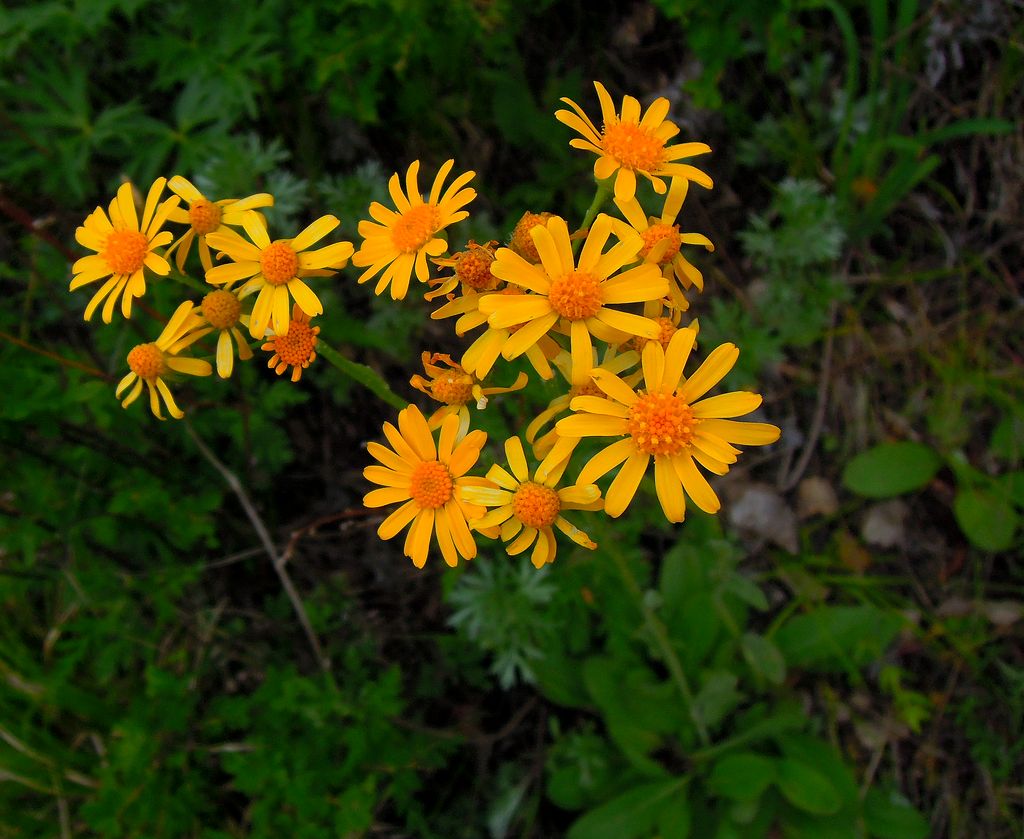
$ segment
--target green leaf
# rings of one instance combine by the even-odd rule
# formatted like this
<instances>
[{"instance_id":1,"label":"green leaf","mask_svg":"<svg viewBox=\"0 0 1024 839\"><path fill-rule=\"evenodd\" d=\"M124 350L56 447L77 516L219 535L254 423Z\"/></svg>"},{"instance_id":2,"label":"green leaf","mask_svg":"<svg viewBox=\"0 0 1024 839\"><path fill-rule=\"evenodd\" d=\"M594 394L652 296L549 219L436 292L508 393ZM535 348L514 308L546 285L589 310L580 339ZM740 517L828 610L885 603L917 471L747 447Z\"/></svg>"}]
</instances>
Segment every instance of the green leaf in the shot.
<instances>
[{"instance_id":1,"label":"green leaf","mask_svg":"<svg viewBox=\"0 0 1024 839\"><path fill-rule=\"evenodd\" d=\"M752 752L727 755L716 763L708 780L708 788L719 795L736 800L749 800L759 798L765 790L776 778L775 764L771 759Z\"/></svg>"},{"instance_id":2,"label":"green leaf","mask_svg":"<svg viewBox=\"0 0 1024 839\"><path fill-rule=\"evenodd\" d=\"M744 657L754 672L759 674L772 684L781 685L785 679L786 671L786 662L776 645L763 636L755 633L746 632L741 639L741 647Z\"/></svg>"},{"instance_id":3,"label":"green leaf","mask_svg":"<svg viewBox=\"0 0 1024 839\"><path fill-rule=\"evenodd\" d=\"M1019 508L1024 509L1024 471L1018 471L1005 474L996 479L996 491L1000 498L1003 498Z\"/></svg>"},{"instance_id":4,"label":"green leaf","mask_svg":"<svg viewBox=\"0 0 1024 839\"><path fill-rule=\"evenodd\" d=\"M919 443L907 442L881 444L858 455L846 465L841 478L845 487L858 495L870 498L888 498L914 491L923 487L932 479L942 465L941 458L932 448Z\"/></svg>"},{"instance_id":5,"label":"green leaf","mask_svg":"<svg viewBox=\"0 0 1024 839\"><path fill-rule=\"evenodd\" d=\"M807 812L817 815L827 815L837 812L843 804L839 794L827 778L815 769L805 764L789 758L783 758L778 762L776 783L783 795L795 806Z\"/></svg>"},{"instance_id":6,"label":"green leaf","mask_svg":"<svg viewBox=\"0 0 1024 839\"><path fill-rule=\"evenodd\" d=\"M740 702L742 695L737 689L738 678L735 674L725 671L717 671L708 674L700 691L694 696L693 705L693 712L697 715L710 727L714 727L730 713Z\"/></svg>"},{"instance_id":7,"label":"green leaf","mask_svg":"<svg viewBox=\"0 0 1024 839\"><path fill-rule=\"evenodd\" d=\"M1012 507L990 492L975 488L958 489L953 506L954 514L959 525L971 543L982 550L994 552L1005 551L1012 547L1016 530L1019 522L1019 517Z\"/></svg>"},{"instance_id":8,"label":"green leaf","mask_svg":"<svg viewBox=\"0 0 1024 839\"><path fill-rule=\"evenodd\" d=\"M758 611L766 611L769 607L767 599L762 589L755 582L740 574L732 574L723 588L726 592L735 596Z\"/></svg>"},{"instance_id":9,"label":"green leaf","mask_svg":"<svg viewBox=\"0 0 1024 839\"><path fill-rule=\"evenodd\" d=\"M585 814L572 825L567 835L569 839L629 839L648 835L660 818L664 809L669 805L673 796L681 792L687 782L687 778L674 778L638 786Z\"/></svg>"},{"instance_id":10,"label":"green leaf","mask_svg":"<svg viewBox=\"0 0 1024 839\"><path fill-rule=\"evenodd\" d=\"M894 790L885 791L875 788L868 791L864 804L863 811L866 824L872 836L882 839L925 839L930 833L929 823L903 796Z\"/></svg>"},{"instance_id":11,"label":"green leaf","mask_svg":"<svg viewBox=\"0 0 1024 839\"><path fill-rule=\"evenodd\" d=\"M857 606L822 606L792 618L775 633L773 640L790 666L815 668L827 672L855 669L877 658L886 648L900 629L903 621L898 615L869 605Z\"/></svg>"}]
</instances>

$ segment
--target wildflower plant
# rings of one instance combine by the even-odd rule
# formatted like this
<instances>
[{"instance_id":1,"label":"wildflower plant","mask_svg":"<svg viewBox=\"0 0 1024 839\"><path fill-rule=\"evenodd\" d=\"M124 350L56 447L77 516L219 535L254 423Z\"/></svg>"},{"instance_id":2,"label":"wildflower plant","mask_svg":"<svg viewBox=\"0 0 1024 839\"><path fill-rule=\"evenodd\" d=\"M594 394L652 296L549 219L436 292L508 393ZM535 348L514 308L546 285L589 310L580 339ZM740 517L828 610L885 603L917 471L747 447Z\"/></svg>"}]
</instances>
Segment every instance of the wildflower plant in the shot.
<instances>
[{"instance_id":1,"label":"wildflower plant","mask_svg":"<svg viewBox=\"0 0 1024 839\"><path fill-rule=\"evenodd\" d=\"M555 561L559 539L593 551L594 516L621 516L635 499L645 475L653 472L655 494L668 522L682 522L688 502L711 514L721 505L704 472L722 476L737 462L742 446L771 444L780 433L774 424L736 421L760 407L762 396L746 391L708 395L735 365L740 350L725 341L695 365L687 365L697 346L698 324L688 317L689 295L705 291L705 280L690 256L714 245L700 232L680 232L680 219L691 182L710 189L712 178L684 160L711 152L702 141L670 142L680 133L661 97L643 112L637 99L626 95L618 111L602 84L594 82L601 108L600 127L572 100L554 116L579 134L569 145L596 154L594 200L579 226L555 209L514 212L520 219L505 241L452 243L453 226L469 217L475 172L457 170L452 158L439 168L425 197L419 189L419 160L387 182L392 208L374 200L356 227L362 242L326 241L342 224L334 214L325 214L285 238L273 238L262 211L275 206L275 195L261 192L240 199L209 197L181 174L155 180L139 213L132 185L123 184L107 210L97 207L75 234L80 244L96 253L75 262L71 290L103 280L84 312L87 321L102 303L102 320L108 324L119 299L124 318L145 291L146 274L205 292L200 299L181 302L154 341L134 347L116 393L127 408L147 386L153 415L184 416L168 386L182 375L229 377L260 348L273 372L297 382L319 355L400 409L396 424L382 424L388 446L371 441L364 477L377 486L364 497L366 507L387 509L377 534L387 541L405 530L404 553L420 568L435 548L450 567L476 556L478 536L500 539L511 557L528 551L536 569ZM427 350L409 385L439 404L428 416L398 397L376 373L336 352L314 321L324 306L314 287L325 288L349 262L362 272L354 279L399 302L408 295L414 275L436 320L453 318L456 337L479 330L459 357ZM557 391L503 443L506 466L489 459L486 431L473 428L475 418L498 400L529 398L530 372L496 368L521 358ZM188 274L190 257L198 263L203 283ZM637 188L638 176L650 182L656 198ZM589 438L606 438L596 451Z\"/></svg>"}]
</instances>

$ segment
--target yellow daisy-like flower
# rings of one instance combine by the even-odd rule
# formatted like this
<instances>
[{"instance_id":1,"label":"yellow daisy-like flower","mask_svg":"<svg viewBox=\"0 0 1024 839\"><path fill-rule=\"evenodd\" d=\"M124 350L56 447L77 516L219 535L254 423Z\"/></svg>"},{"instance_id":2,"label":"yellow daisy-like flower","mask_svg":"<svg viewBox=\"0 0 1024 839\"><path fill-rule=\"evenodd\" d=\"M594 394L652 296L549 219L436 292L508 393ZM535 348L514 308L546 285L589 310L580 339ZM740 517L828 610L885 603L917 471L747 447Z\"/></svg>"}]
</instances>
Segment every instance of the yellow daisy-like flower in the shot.
<instances>
[{"instance_id":1,"label":"yellow daisy-like flower","mask_svg":"<svg viewBox=\"0 0 1024 839\"><path fill-rule=\"evenodd\" d=\"M641 105L633 96L624 96L621 113L617 113L610 95L600 82L594 81L602 111L603 126L600 132L577 104L568 98L561 98L573 111L560 110L555 113L556 119L579 133L583 138L569 141L572 147L594 152L599 156L594 167L595 178L603 180L615 175L614 197L625 200L635 196L637 173L647 178L659 194L665 193L666 187L660 175L689 179L709 188L714 184L706 173L690 165L676 162L683 159L710 152L710 147L703 143L693 142L670 146L665 144L680 131L675 124L665 119L670 107L669 101L663 97L656 99L641 118Z\"/></svg>"},{"instance_id":2,"label":"yellow daisy-like flower","mask_svg":"<svg viewBox=\"0 0 1024 839\"><path fill-rule=\"evenodd\" d=\"M517 223L509 239L509 248L531 263L540 263L540 256L531 235L533 228L539 226L545 226L547 221L555 215L549 212L535 213L526 211Z\"/></svg>"},{"instance_id":3,"label":"yellow daisy-like flower","mask_svg":"<svg viewBox=\"0 0 1024 839\"><path fill-rule=\"evenodd\" d=\"M447 250L447 241L435 235L448 226L468 217L468 211L461 209L476 197L475 189L463 187L476 175L471 171L461 174L441 193L444 181L455 164L450 158L440 169L433 183L428 199L425 203L418 187L419 161L414 161L407 170L404 194L397 172L389 179L389 192L397 210L392 210L377 202L372 203L368 211L375 221L360 221L358 231L365 241L353 258L353 265L366 268L357 281L362 284L381 274L375 288L375 294L380 295L390 284L392 300L406 297L413 271L420 282L427 282L429 278L428 257L438 257Z\"/></svg>"},{"instance_id":4,"label":"yellow daisy-like flower","mask_svg":"<svg viewBox=\"0 0 1024 839\"><path fill-rule=\"evenodd\" d=\"M428 425L432 430L438 428L448 414L456 414L460 420L459 436L464 436L468 431L470 418L468 407L468 402L475 402L479 410L484 409L490 395L509 393L524 388L529 380L527 374L522 371L510 387L483 387L481 382L451 359L449 355L424 351L421 358L427 378L417 374L410 379L410 385L444 404L429 417Z\"/></svg>"},{"instance_id":5,"label":"yellow daisy-like flower","mask_svg":"<svg viewBox=\"0 0 1024 839\"><path fill-rule=\"evenodd\" d=\"M176 174L168 183L168 188L189 205L187 210L179 207L173 210L169 217L170 221L190 225L190 229L169 248L166 254L168 258L174 253L176 267L182 272L193 241L198 240L198 251L204 270L208 271L214 266L206 240L207 234L225 230L225 225L242 226L247 211L274 205L274 197L267 193L255 194L242 199L224 199L216 201L208 200L190 181Z\"/></svg>"},{"instance_id":6,"label":"yellow daisy-like flower","mask_svg":"<svg viewBox=\"0 0 1024 839\"><path fill-rule=\"evenodd\" d=\"M619 331L654 338L660 327L648 319L610 307L614 305L643 302L664 297L668 292L668 284L655 264L643 263L616 275L623 266L635 261L642 245L642 237L632 232L604 254L604 248L612 232L613 222L609 215L599 214L589 232L576 263L566 222L554 216L543 226L535 226L531 232L542 262L535 266L508 248L499 249L491 272L533 294L486 295L479 302L480 311L488 316L489 324L494 330L525 323L502 347L502 354L507 360L519 356L557 325L570 336L573 384L584 384L592 364L592 336L613 343L619 336Z\"/></svg>"},{"instance_id":7,"label":"yellow daisy-like flower","mask_svg":"<svg viewBox=\"0 0 1024 839\"><path fill-rule=\"evenodd\" d=\"M577 544L592 550L598 546L585 534L562 515L563 510L600 510L602 505L599 488L593 484L556 488L569 461L566 456L555 463L546 461L539 466L531 481L523 446L518 436L506 440L505 450L509 471L496 464L487 472L487 478L495 483L497 487L471 486L460 488L457 496L472 503L495 508L472 524L473 528L495 539L499 534L506 544L508 555L518 555L533 546L531 558L533 565L537 568L554 561L557 547L553 527L557 528Z\"/></svg>"},{"instance_id":8,"label":"yellow daisy-like flower","mask_svg":"<svg viewBox=\"0 0 1024 839\"><path fill-rule=\"evenodd\" d=\"M85 309L84 320L90 320L97 307L106 299L102 312L102 321L110 324L117 299L121 296L121 311L125 318L130 318L133 299L143 296L146 289L144 272L146 268L161 277L170 273L170 264L154 250L172 242L172 233L160 230L180 200L176 195L159 202L167 179L158 178L149 190L140 222L136 209L131 183L123 183L109 206L108 214L98 206L76 230L75 239L85 247L97 252L74 262L70 291L109 277L94 295Z\"/></svg>"},{"instance_id":9,"label":"yellow daisy-like flower","mask_svg":"<svg viewBox=\"0 0 1024 839\"><path fill-rule=\"evenodd\" d=\"M688 189L688 181L681 179L673 179L660 217L647 217L638 201L634 198L614 201L629 224L617 222L616 233L622 235L626 229L633 229L643 237L644 244L640 254L645 261L658 265L670 285L670 295L674 305L684 310L690 306L683 292L694 285L703 292L703 274L687 260L681 251L681 245L700 245L710 252L714 252L714 245L706 236L696 233L680 233L676 219L685 199Z\"/></svg>"},{"instance_id":10,"label":"yellow daisy-like flower","mask_svg":"<svg viewBox=\"0 0 1024 839\"><path fill-rule=\"evenodd\" d=\"M212 249L225 252L234 262L214 267L206 272L206 282L218 285L247 280L238 290L241 297L259 290L249 321L250 336L263 339L271 322L276 336L288 334L292 299L310 318L323 313L320 299L302 279L311 276L324 276L345 265L353 252L353 244L342 241L316 250L308 250L340 224L334 215L326 215L313 222L294 238L271 241L261 216L251 211L244 213L243 226L250 238L251 243L229 228L207 234L207 242Z\"/></svg>"},{"instance_id":11,"label":"yellow daisy-like flower","mask_svg":"<svg viewBox=\"0 0 1024 839\"><path fill-rule=\"evenodd\" d=\"M576 396L587 395L603 395L593 380L593 369L599 368L619 375L636 365L640 359L639 353L631 350L620 354L615 346L609 346L600 365L594 365L586 382L578 385L571 385L571 356L563 351L552 361L553 365L562 375L569 387L566 393L553 399L549 404L526 428L525 438L533 447L534 454L539 458L546 456L558 438L557 432L552 429L538 439L539 432L546 424L562 413L569 411L571 402ZM625 378L628 384L632 385L639 381L641 373L638 371Z\"/></svg>"},{"instance_id":12,"label":"yellow daisy-like flower","mask_svg":"<svg viewBox=\"0 0 1024 839\"><path fill-rule=\"evenodd\" d=\"M234 345L237 345L239 360L246 361L252 358L253 354L248 342L239 329L239 325L248 326L248 316L242 313L242 302L237 291L226 287L212 291L205 295L198 308L207 325L197 328L196 340L215 331L219 332L216 348L216 367L218 375L225 379L230 377L233 371L234 359Z\"/></svg>"},{"instance_id":13,"label":"yellow daisy-like flower","mask_svg":"<svg viewBox=\"0 0 1024 839\"><path fill-rule=\"evenodd\" d=\"M127 360L131 372L122 378L114 393L118 399L124 390L134 383L121 405L126 408L139 397L144 383L148 387L151 411L158 419L163 420L160 408L160 396L172 417L179 419L185 416L176 404L164 378L173 372L206 377L212 373L212 366L204 360L189 358L180 358L176 355L199 337L195 329L203 323L202 318L193 311L193 304L188 300L178 307L155 342L137 345L128 353Z\"/></svg>"},{"instance_id":14,"label":"yellow daisy-like flower","mask_svg":"<svg viewBox=\"0 0 1024 839\"><path fill-rule=\"evenodd\" d=\"M695 330L688 328L677 331L666 350L653 340L644 349L642 357L645 390L636 391L615 374L595 369L594 380L606 397L580 396L570 404L576 415L559 420L555 429L566 438L593 436L618 436L622 437L596 455L581 469L579 483L593 482L617 466L623 464L606 493L605 512L617 518L629 505L653 455L656 491L666 517L673 522L681 522L685 514L684 491L701 510L715 514L721 503L696 464L715 474L724 474L740 452L733 445L768 445L779 438L780 428L766 423L738 422L729 419L747 414L761 405L762 396L749 392L736 392L700 399L732 369L740 352L730 342L717 347L688 379L682 373L696 337Z\"/></svg>"},{"instance_id":15,"label":"yellow daisy-like flower","mask_svg":"<svg viewBox=\"0 0 1024 839\"><path fill-rule=\"evenodd\" d=\"M293 306L292 317L286 334L269 336L267 342L262 345L261 349L272 353L267 366L280 375L290 366L292 367L291 382L299 382L303 369L307 369L317 356L315 349L320 331L320 326L311 327L309 317L297 304Z\"/></svg>"},{"instance_id":16,"label":"yellow daisy-like flower","mask_svg":"<svg viewBox=\"0 0 1024 839\"><path fill-rule=\"evenodd\" d=\"M368 465L363 472L365 479L382 486L366 494L363 504L370 508L405 502L386 518L377 531L380 538L388 541L409 525L403 551L419 569L424 566L434 533L445 562L451 567L457 565L459 555L468 560L476 556L477 549L467 521L483 516L484 508L458 498L458 490L469 486L490 484L484 479L465 475L474 466L487 439L486 433L478 430L459 438L459 418L453 414L444 419L436 442L420 410L412 405L398 413L398 427L386 422L382 428L392 448L372 442L367 444L369 453L383 465Z\"/></svg>"}]
</instances>

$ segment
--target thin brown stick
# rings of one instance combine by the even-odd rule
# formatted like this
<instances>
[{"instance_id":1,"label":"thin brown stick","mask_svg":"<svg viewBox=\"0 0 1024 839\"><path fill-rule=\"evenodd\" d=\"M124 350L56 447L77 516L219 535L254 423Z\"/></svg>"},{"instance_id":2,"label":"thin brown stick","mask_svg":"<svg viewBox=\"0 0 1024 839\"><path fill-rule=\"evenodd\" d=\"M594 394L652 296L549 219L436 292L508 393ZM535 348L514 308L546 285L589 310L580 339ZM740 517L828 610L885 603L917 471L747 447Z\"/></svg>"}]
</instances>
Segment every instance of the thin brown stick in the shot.
<instances>
[{"instance_id":1,"label":"thin brown stick","mask_svg":"<svg viewBox=\"0 0 1024 839\"><path fill-rule=\"evenodd\" d=\"M814 414L804 447L796 464L786 477L780 481L780 489L784 492L793 488L802 477L814 452L823 427L828 398L828 387L831 371L837 309L837 305L833 302L831 307L829 323L819 379L817 400Z\"/></svg>"},{"instance_id":2,"label":"thin brown stick","mask_svg":"<svg viewBox=\"0 0 1024 839\"><path fill-rule=\"evenodd\" d=\"M0 194L0 211L19 224L31 233L52 246L57 250L70 262L75 262L78 258L74 252L57 237L40 226L28 211L24 209L1 193Z\"/></svg>"},{"instance_id":3,"label":"thin brown stick","mask_svg":"<svg viewBox=\"0 0 1024 839\"><path fill-rule=\"evenodd\" d=\"M30 343L4 331L0 330L0 338L29 351L50 359L62 365L79 369L93 376L107 380L112 378L108 375L97 369L82 363L59 355L35 346Z\"/></svg>"},{"instance_id":4,"label":"thin brown stick","mask_svg":"<svg viewBox=\"0 0 1024 839\"><path fill-rule=\"evenodd\" d=\"M320 667L329 675L331 671L330 662L324 652L314 631L300 596L289 574L282 558L278 553L268 530L238 477L222 462L216 456L202 440L187 419L184 422L185 428L202 455L220 474L228 486L235 494L243 508L273 566L298 618Z\"/></svg>"}]
</instances>

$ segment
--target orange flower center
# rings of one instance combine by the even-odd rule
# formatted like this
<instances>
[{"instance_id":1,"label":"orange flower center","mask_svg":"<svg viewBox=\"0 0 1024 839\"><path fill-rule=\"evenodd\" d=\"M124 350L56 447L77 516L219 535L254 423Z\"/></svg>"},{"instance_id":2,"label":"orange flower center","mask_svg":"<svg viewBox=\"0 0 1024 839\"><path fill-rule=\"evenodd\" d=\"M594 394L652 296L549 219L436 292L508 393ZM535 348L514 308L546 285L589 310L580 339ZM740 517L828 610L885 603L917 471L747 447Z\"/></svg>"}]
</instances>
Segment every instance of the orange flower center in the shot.
<instances>
[{"instance_id":1,"label":"orange flower center","mask_svg":"<svg viewBox=\"0 0 1024 839\"><path fill-rule=\"evenodd\" d=\"M655 339L650 339L640 336L635 336L632 340L632 344L637 351L641 352L648 342L652 340L657 340L665 349L678 328L669 317L660 317L654 320L656 320L660 327L660 331L659 336Z\"/></svg>"},{"instance_id":2,"label":"orange flower center","mask_svg":"<svg viewBox=\"0 0 1024 839\"><path fill-rule=\"evenodd\" d=\"M441 507L449 501L453 495L454 483L448 468L439 461L425 461L415 467L411 476L410 496L422 509L435 509Z\"/></svg>"},{"instance_id":3,"label":"orange flower center","mask_svg":"<svg viewBox=\"0 0 1024 839\"><path fill-rule=\"evenodd\" d=\"M628 169L644 171L655 171L664 160L664 141L658 138L653 132L634 123L616 122L605 127L603 133L603 148L606 153Z\"/></svg>"},{"instance_id":4,"label":"orange flower center","mask_svg":"<svg viewBox=\"0 0 1024 839\"><path fill-rule=\"evenodd\" d=\"M472 399L473 378L468 374L453 371L439 376L431 382L430 389L434 398L449 405L464 405Z\"/></svg>"},{"instance_id":5,"label":"orange flower center","mask_svg":"<svg viewBox=\"0 0 1024 839\"><path fill-rule=\"evenodd\" d=\"M196 234L203 235L214 231L220 226L222 215L221 207L205 198L199 198L189 206L189 219L192 227Z\"/></svg>"},{"instance_id":6,"label":"orange flower center","mask_svg":"<svg viewBox=\"0 0 1024 839\"><path fill-rule=\"evenodd\" d=\"M222 289L207 293L201 303L201 312L208 322L216 329L222 330L236 326L239 320L241 309L241 304L237 297L229 291Z\"/></svg>"},{"instance_id":7,"label":"orange flower center","mask_svg":"<svg viewBox=\"0 0 1024 839\"><path fill-rule=\"evenodd\" d=\"M275 241L262 251L259 262L261 272L268 283L275 286L286 284L296 277L298 269L298 256L292 247L285 241Z\"/></svg>"},{"instance_id":8,"label":"orange flower center","mask_svg":"<svg viewBox=\"0 0 1024 839\"><path fill-rule=\"evenodd\" d=\"M115 230L108 234L103 251L101 255L111 269L114 274L133 274L142 268L149 248L149 242L145 234L138 231L126 230Z\"/></svg>"},{"instance_id":9,"label":"orange flower center","mask_svg":"<svg viewBox=\"0 0 1024 839\"><path fill-rule=\"evenodd\" d=\"M320 327L311 327L308 322L291 319L287 334L275 336L269 340L275 351L283 363L297 367L308 366L311 360L318 341L317 335Z\"/></svg>"},{"instance_id":10,"label":"orange flower center","mask_svg":"<svg viewBox=\"0 0 1024 839\"><path fill-rule=\"evenodd\" d=\"M639 256L645 258L656 244L666 239L670 241L667 248L659 260L658 265L664 265L670 262L680 251L681 239L678 229L678 225L671 226L664 224L654 224L641 234L644 244Z\"/></svg>"},{"instance_id":11,"label":"orange flower center","mask_svg":"<svg viewBox=\"0 0 1024 839\"><path fill-rule=\"evenodd\" d=\"M689 405L677 396L663 393L643 394L630 410L627 429L640 452L656 455L674 455L688 446L693 437L696 423Z\"/></svg>"},{"instance_id":12,"label":"orange flower center","mask_svg":"<svg viewBox=\"0 0 1024 839\"><path fill-rule=\"evenodd\" d=\"M529 232L538 225L545 225L548 219L553 218L553 213L545 212L537 214L530 212L526 212L517 224L510 239L510 248L531 263L540 263L540 256Z\"/></svg>"},{"instance_id":13,"label":"orange flower center","mask_svg":"<svg viewBox=\"0 0 1024 839\"><path fill-rule=\"evenodd\" d=\"M512 502L514 515L526 526L536 528L548 527L554 524L560 512L561 503L557 493L552 489L533 482L522 482L514 494Z\"/></svg>"},{"instance_id":14,"label":"orange flower center","mask_svg":"<svg viewBox=\"0 0 1024 839\"><path fill-rule=\"evenodd\" d=\"M403 253L409 253L416 252L430 240L441 225L440 210L432 204L423 204L415 206L404 212L392 228L391 234L393 243L397 250Z\"/></svg>"},{"instance_id":15,"label":"orange flower center","mask_svg":"<svg viewBox=\"0 0 1024 839\"><path fill-rule=\"evenodd\" d=\"M554 279L548 294L551 305L560 315L571 320L581 320L595 315L603 305L600 291L601 279L587 272L575 271Z\"/></svg>"},{"instance_id":16,"label":"orange flower center","mask_svg":"<svg viewBox=\"0 0 1024 839\"><path fill-rule=\"evenodd\" d=\"M491 290L496 287L498 280L490 271L491 264L494 260L494 256L485 248L477 246L458 255L455 265L455 271L460 281L477 291Z\"/></svg>"},{"instance_id":17,"label":"orange flower center","mask_svg":"<svg viewBox=\"0 0 1024 839\"><path fill-rule=\"evenodd\" d=\"M141 378L148 381L153 381L164 374L167 370L164 358L164 354L155 343L147 343L135 346L128 354L127 361L131 371L135 373Z\"/></svg>"}]
</instances>

